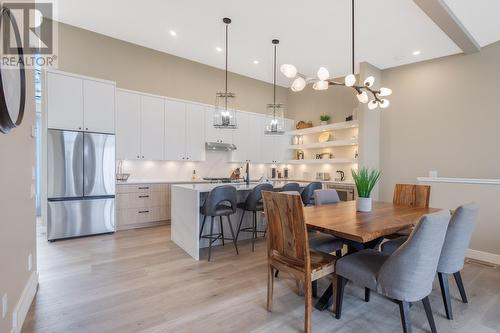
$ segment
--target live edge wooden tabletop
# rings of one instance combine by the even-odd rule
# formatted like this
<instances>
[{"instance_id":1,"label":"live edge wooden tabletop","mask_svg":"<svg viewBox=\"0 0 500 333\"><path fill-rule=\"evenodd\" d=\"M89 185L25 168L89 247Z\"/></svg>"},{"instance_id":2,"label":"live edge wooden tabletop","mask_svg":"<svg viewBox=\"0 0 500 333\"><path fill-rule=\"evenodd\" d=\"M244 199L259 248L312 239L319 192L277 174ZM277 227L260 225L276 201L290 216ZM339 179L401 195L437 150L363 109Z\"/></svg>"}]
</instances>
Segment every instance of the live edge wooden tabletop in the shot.
<instances>
[{"instance_id":1,"label":"live edge wooden tabletop","mask_svg":"<svg viewBox=\"0 0 500 333\"><path fill-rule=\"evenodd\" d=\"M373 202L372 212L362 213L356 211L356 201L347 201L335 204L318 206L304 207L305 220L309 229L317 230L326 233L342 238L364 243L386 235L391 234L414 225L418 222L422 215L439 211L441 209L404 206L383 202Z\"/></svg>"}]
</instances>

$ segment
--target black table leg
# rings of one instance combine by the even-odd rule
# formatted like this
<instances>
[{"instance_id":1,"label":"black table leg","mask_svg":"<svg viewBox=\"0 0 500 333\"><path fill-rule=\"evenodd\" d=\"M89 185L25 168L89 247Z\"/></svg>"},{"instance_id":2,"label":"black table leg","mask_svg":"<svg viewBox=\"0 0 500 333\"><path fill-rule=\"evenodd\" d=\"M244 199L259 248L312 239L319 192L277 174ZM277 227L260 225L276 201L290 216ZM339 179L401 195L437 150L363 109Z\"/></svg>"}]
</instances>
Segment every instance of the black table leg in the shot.
<instances>
[{"instance_id":1,"label":"black table leg","mask_svg":"<svg viewBox=\"0 0 500 333\"><path fill-rule=\"evenodd\" d=\"M345 255L348 255L364 249L369 249L369 248L373 249L379 246L383 239L383 237L381 237L366 243L359 243L352 241L345 241L348 245L348 253ZM315 309L322 311L326 309L333 304L333 284L331 283L322 295L321 297L315 305Z\"/></svg>"}]
</instances>

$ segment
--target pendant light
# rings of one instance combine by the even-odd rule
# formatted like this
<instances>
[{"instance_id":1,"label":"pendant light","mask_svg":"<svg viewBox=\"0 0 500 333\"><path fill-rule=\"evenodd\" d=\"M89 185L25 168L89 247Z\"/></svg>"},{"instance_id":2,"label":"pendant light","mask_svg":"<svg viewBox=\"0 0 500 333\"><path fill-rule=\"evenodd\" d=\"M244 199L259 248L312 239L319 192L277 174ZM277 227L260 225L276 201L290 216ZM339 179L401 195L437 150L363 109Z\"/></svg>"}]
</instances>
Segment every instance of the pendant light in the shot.
<instances>
[{"instance_id":1,"label":"pendant light","mask_svg":"<svg viewBox=\"0 0 500 333\"><path fill-rule=\"evenodd\" d=\"M270 135L280 135L284 134L284 121L285 105L280 103L276 103L276 92L277 56L277 45L279 44L279 40L273 38L272 43L274 48L273 77L273 104L267 104L267 116L266 123L265 134Z\"/></svg>"},{"instance_id":2,"label":"pendant light","mask_svg":"<svg viewBox=\"0 0 500 333\"><path fill-rule=\"evenodd\" d=\"M381 88L377 90L373 88L375 79L372 75L365 79L362 85L356 85L355 66L355 5L354 0L351 0L351 18L352 38L351 42L352 52L352 72L345 77L344 82L337 82L330 78L330 74L325 67L321 67L317 72L317 78L309 78L298 72L295 66L290 64L285 64L281 66L280 70L286 77L295 79L290 87L292 91L297 92L302 91L307 84L312 84L314 90L327 90L331 86L344 86L353 88L356 92L358 101L364 104L368 103L368 109L373 110L378 107L383 108L387 108L390 104L388 99L380 98L392 95L392 90L388 88ZM373 96L371 101L369 95Z\"/></svg>"},{"instance_id":3,"label":"pendant light","mask_svg":"<svg viewBox=\"0 0 500 333\"><path fill-rule=\"evenodd\" d=\"M220 92L216 93L216 99L214 115L213 124L215 128L228 129L233 129L237 128L237 125L235 109L235 94L228 91L228 32L229 24L231 24L231 18L223 18L223 22L225 25L225 88L224 92Z\"/></svg>"}]
</instances>

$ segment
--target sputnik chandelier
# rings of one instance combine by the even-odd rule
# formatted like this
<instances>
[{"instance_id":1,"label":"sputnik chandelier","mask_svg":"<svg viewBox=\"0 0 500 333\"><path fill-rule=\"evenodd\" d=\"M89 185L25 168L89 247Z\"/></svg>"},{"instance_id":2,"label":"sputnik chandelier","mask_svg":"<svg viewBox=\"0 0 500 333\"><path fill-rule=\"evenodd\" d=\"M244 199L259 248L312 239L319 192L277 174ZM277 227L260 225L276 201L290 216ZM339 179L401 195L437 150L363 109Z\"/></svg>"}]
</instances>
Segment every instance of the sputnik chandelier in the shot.
<instances>
[{"instance_id":1,"label":"sputnik chandelier","mask_svg":"<svg viewBox=\"0 0 500 333\"><path fill-rule=\"evenodd\" d=\"M329 86L344 86L353 88L357 94L358 101L364 104L368 103L368 109L372 110L378 107L385 108L389 107L390 101L384 97L388 96L392 94L392 89L386 88L374 89L375 78L372 76L367 77L361 86L356 84L356 76L354 75L355 53L355 8L354 0L351 0L352 18L351 17L352 39L352 73L346 76L344 82L337 82L330 78L330 72L324 67L320 67L317 72L317 78L310 78L298 72L296 66L289 64L284 64L280 67L280 71L287 77L296 79L292 82L291 90L295 92L303 91L307 84L312 84L314 90L327 90ZM370 101L370 94L372 98Z\"/></svg>"}]
</instances>

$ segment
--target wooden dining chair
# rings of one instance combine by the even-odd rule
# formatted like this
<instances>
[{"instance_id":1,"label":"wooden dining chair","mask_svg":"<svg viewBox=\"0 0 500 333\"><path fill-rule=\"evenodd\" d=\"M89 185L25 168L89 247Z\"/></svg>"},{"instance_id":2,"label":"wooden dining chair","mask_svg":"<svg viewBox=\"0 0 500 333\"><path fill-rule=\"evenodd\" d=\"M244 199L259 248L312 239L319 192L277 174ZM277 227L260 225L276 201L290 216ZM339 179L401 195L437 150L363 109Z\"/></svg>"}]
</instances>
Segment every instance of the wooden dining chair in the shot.
<instances>
[{"instance_id":1,"label":"wooden dining chair","mask_svg":"<svg viewBox=\"0 0 500 333\"><path fill-rule=\"evenodd\" d=\"M267 310L272 312L272 305L274 278L274 270L286 271L303 284L305 299L305 311L304 332L311 332L312 290L312 282L329 275L333 276L336 257L329 254L310 250L309 246L307 228L303 212L303 207L300 195L275 192L263 192L264 209L268 223L268 236L267 240L268 256Z\"/></svg>"},{"instance_id":2,"label":"wooden dining chair","mask_svg":"<svg viewBox=\"0 0 500 333\"><path fill-rule=\"evenodd\" d=\"M428 185L404 184L396 184L393 195L393 204L400 205L416 207L428 208L429 204L431 187ZM408 236L411 232L413 228L408 228L387 236L384 238L392 239L403 236Z\"/></svg>"}]
</instances>

